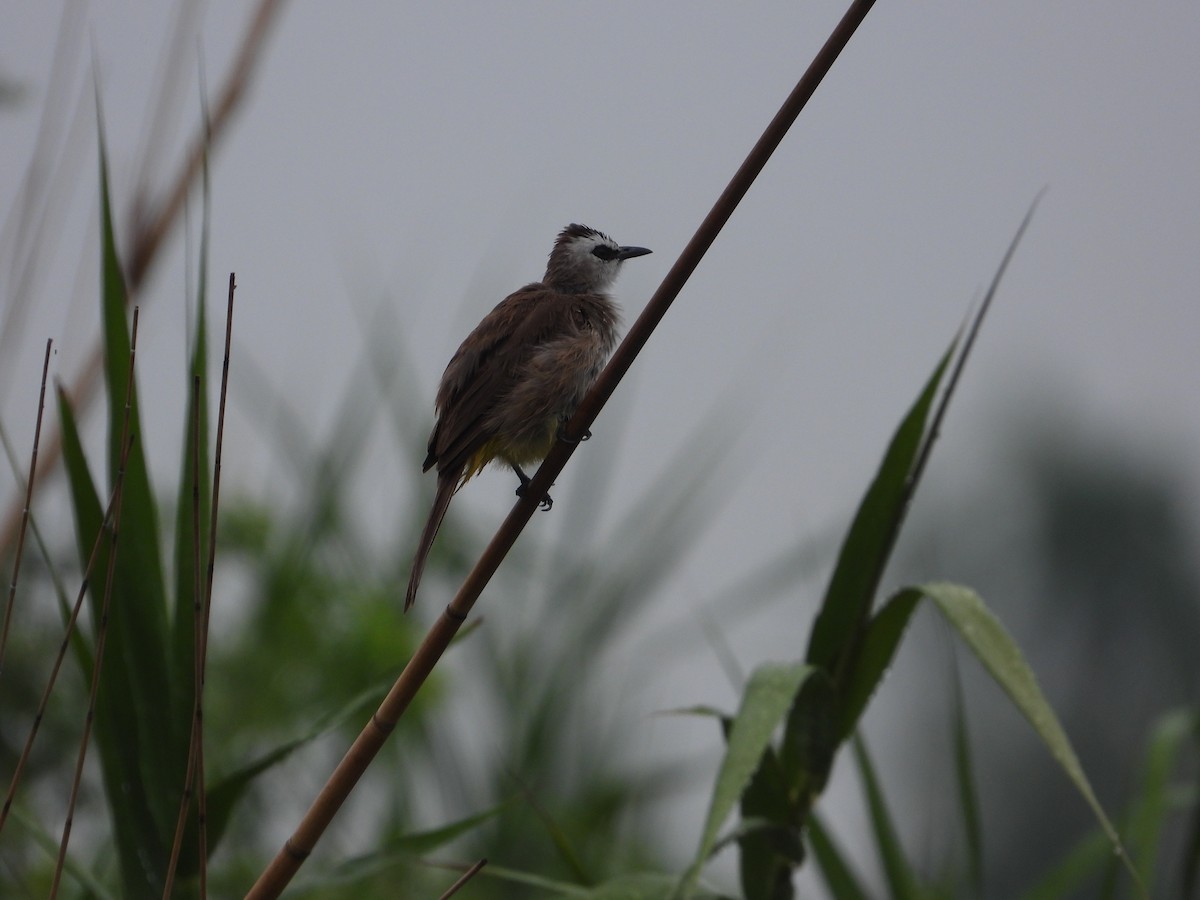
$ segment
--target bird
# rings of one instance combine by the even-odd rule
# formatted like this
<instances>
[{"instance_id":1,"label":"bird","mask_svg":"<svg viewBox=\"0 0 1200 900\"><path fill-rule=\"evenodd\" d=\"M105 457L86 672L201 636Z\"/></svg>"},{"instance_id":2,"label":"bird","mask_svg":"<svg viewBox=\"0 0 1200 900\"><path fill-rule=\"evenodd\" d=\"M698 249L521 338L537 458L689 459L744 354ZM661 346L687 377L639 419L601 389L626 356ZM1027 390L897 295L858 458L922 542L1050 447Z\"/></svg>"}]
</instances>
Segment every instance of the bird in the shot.
<instances>
[{"instance_id":1,"label":"bird","mask_svg":"<svg viewBox=\"0 0 1200 900\"><path fill-rule=\"evenodd\" d=\"M437 470L437 485L433 504L415 552L404 605L406 613L414 603L427 558L454 493L491 462L510 466L521 482L516 493L521 496L531 480L521 467L543 460L562 433L562 428L599 374L617 340L621 311L608 293L625 260L652 253L645 247L619 245L605 233L584 225L570 224L560 231L551 250L544 277L510 294L485 316L453 354L440 381L435 400L436 417L422 471ZM540 504L547 511L553 503L547 495Z\"/></svg>"}]
</instances>

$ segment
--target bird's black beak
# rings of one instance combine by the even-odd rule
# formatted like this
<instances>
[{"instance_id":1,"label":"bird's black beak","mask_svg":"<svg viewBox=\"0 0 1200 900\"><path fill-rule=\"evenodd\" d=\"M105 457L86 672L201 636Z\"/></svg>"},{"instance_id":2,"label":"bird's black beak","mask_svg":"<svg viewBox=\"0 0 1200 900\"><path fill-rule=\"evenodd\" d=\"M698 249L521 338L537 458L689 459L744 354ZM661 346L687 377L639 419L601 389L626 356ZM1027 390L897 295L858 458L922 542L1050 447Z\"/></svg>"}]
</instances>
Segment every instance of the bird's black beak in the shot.
<instances>
[{"instance_id":1,"label":"bird's black beak","mask_svg":"<svg viewBox=\"0 0 1200 900\"><path fill-rule=\"evenodd\" d=\"M623 260L646 255L653 253L650 249L632 246L623 246L618 248L617 260Z\"/></svg>"}]
</instances>

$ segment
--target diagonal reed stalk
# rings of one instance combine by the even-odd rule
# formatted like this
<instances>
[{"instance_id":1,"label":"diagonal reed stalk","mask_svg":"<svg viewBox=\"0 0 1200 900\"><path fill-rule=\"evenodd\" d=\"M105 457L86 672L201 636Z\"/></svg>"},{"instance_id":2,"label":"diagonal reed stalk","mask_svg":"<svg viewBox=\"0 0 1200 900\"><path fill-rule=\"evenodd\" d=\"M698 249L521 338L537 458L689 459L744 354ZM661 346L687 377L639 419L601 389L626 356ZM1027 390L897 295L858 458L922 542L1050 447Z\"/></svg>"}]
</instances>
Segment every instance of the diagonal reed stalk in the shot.
<instances>
[{"instance_id":1,"label":"diagonal reed stalk","mask_svg":"<svg viewBox=\"0 0 1200 900\"><path fill-rule=\"evenodd\" d=\"M10 628L25 539L29 521L31 502L36 475L40 437L43 418L45 394L53 340L47 340L39 397L29 472L26 485L26 491L21 516L16 549L2 629L0 633L0 677L3 673L3 666Z\"/></svg>"},{"instance_id":2,"label":"diagonal reed stalk","mask_svg":"<svg viewBox=\"0 0 1200 900\"><path fill-rule=\"evenodd\" d=\"M69 616L61 643L37 709L32 725L21 754L17 762L3 805L0 809L0 833L7 819L25 766L29 759L40 725L44 718L55 683L69 646L80 613L85 600L92 573L106 532L114 527L115 510L122 490L124 469L122 465L114 484L103 517L84 570L75 603ZM122 460L132 447L132 436L124 446Z\"/></svg>"},{"instance_id":3,"label":"diagonal reed stalk","mask_svg":"<svg viewBox=\"0 0 1200 900\"><path fill-rule=\"evenodd\" d=\"M478 861L463 873L437 900L448 900L470 881L478 872L482 870L487 863L487 859L483 858Z\"/></svg>"},{"instance_id":4,"label":"diagonal reed stalk","mask_svg":"<svg viewBox=\"0 0 1200 900\"><path fill-rule=\"evenodd\" d=\"M382 703L342 759L291 836L246 895L248 900L279 897L367 768L469 614L472 607L574 451L578 442L558 441L446 609L439 616ZM566 435L580 435L587 431L689 278L872 6L875 0L855 0L783 104L643 310L566 427Z\"/></svg>"}]
</instances>

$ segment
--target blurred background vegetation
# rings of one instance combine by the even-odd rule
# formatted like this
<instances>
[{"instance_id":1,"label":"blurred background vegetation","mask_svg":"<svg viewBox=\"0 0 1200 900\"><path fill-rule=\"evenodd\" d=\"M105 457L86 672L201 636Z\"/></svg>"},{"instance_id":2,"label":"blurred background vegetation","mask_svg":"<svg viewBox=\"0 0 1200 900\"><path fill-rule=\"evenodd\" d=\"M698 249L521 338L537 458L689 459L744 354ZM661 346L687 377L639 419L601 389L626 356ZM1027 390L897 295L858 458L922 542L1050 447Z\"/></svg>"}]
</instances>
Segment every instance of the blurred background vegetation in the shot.
<instances>
[{"instance_id":1,"label":"blurred background vegetation","mask_svg":"<svg viewBox=\"0 0 1200 900\"><path fill-rule=\"evenodd\" d=\"M296 896L435 896L454 879L439 863L462 866L486 855L492 868L588 885L631 870L675 871L694 844L722 740L715 724L666 731L651 715L697 700L646 692L650 672L720 671L733 682L761 660L734 658L726 640L748 615L786 622L801 646L809 624L803 617L831 563L833 538L801 535L777 565L739 576L732 588L707 590L678 577L688 553L729 492L728 458L689 452L665 463L655 487L617 525L598 529L593 512L616 489L611 461L591 446L572 463L578 474L554 511L554 535L527 534L491 589L477 626L462 637L408 714L297 884ZM383 432L387 452L416 475L429 420L428 399L405 388L414 383L394 300L384 296L363 327L364 349L333 424L323 439L255 367L252 347L236 350L234 401L259 423L282 490L222 498L216 600L222 611L210 644L206 719L208 764L217 774L296 743L252 784L212 859L213 895L236 896L276 850L418 641L423 618L401 618L397 598L432 487L426 478L389 523L363 522L354 498L373 485L367 452ZM1009 627L1039 675L1106 808L1119 814L1140 796L1153 731L1173 709L1196 709L1200 672L1200 580L1195 516L1181 505L1177 474L1154 440L1134 447L1107 441L1102 424L1083 428L1039 399L1002 422L988 457L971 461L978 481L959 497L931 491L901 545L893 583L944 575L974 586ZM982 824L984 898L1019 897L1094 834L1091 816L1030 731L970 660L957 663L945 630L926 615L918 621L867 724L903 841L918 870L946 896L969 896L967 832L957 817L950 712L960 676ZM62 631L56 596L72 596L80 576L60 473L41 488L46 554L27 546L13 628L0 679L0 773L12 773ZM79 669L68 660L18 796L19 814L0 836L0 895L44 896L71 771L86 691ZM98 880L90 889L69 881L72 895L118 894L106 803L92 762L78 814L71 857ZM1197 844L1194 752L1176 775L1156 862L1164 896L1176 895ZM459 583L491 529L452 510L429 563L427 600ZM862 817L832 811L830 827L877 891L884 880ZM535 896L529 882L482 876L464 897ZM1098 897L1115 876L1102 864L1088 866L1080 884L1055 896ZM718 406L707 428L684 446L720 446L708 434L729 426L739 413ZM156 484L164 549L172 539L173 485ZM732 851L726 851L708 880L735 894ZM140 378L179 379L179 420L186 404L185 371L143 371ZM25 477L25 451L9 449L14 485ZM22 92L4 82L0 103L17 102ZM12 564L12 544L3 548L5 584Z\"/></svg>"}]
</instances>

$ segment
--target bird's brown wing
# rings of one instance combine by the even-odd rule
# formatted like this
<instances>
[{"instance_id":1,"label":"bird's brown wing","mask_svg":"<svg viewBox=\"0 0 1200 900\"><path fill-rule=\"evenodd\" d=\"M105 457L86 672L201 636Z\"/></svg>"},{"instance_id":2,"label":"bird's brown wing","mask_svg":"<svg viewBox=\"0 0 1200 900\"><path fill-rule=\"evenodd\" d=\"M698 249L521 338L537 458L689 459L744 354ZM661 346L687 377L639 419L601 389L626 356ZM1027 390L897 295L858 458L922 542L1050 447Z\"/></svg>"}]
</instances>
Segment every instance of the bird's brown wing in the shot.
<instances>
[{"instance_id":1,"label":"bird's brown wing","mask_svg":"<svg viewBox=\"0 0 1200 900\"><path fill-rule=\"evenodd\" d=\"M486 432L484 424L497 403L510 392L524 366L538 347L555 338L571 327L571 306L568 297L535 282L508 296L490 312L461 344L443 374L436 401L439 417L430 438L424 469L437 465L439 471L462 471L469 459L492 435Z\"/></svg>"}]
</instances>

